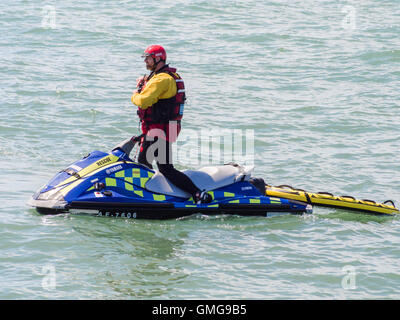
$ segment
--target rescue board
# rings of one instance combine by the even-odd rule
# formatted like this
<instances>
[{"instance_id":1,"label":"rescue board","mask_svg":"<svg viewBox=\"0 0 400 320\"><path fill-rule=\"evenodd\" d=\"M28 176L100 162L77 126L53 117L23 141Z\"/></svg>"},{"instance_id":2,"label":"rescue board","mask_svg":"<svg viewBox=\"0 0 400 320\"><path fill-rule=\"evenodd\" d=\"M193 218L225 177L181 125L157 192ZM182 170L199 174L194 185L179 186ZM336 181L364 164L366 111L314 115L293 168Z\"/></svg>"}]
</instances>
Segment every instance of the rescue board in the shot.
<instances>
[{"instance_id":1,"label":"rescue board","mask_svg":"<svg viewBox=\"0 0 400 320\"><path fill-rule=\"evenodd\" d=\"M301 189L297 189L287 185L274 186L266 185L265 188L265 194L268 196L278 197L305 202L312 205L345 209L369 213L374 214L389 215L393 216L400 213L398 208L396 208L394 203L392 200L388 200L382 203L378 203L372 200L364 199L363 200L357 199L351 196L336 196L327 192L312 193Z\"/></svg>"}]
</instances>

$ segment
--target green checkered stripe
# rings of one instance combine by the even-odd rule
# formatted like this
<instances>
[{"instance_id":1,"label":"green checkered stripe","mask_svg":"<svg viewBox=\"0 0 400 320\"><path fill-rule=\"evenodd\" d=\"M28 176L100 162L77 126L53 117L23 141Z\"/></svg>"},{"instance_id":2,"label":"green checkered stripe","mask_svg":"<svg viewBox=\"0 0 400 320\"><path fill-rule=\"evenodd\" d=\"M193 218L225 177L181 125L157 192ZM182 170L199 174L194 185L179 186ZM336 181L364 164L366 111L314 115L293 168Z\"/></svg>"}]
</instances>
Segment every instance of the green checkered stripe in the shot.
<instances>
[{"instance_id":1,"label":"green checkered stripe","mask_svg":"<svg viewBox=\"0 0 400 320\"><path fill-rule=\"evenodd\" d=\"M250 204L280 204L282 203L280 198L266 197L256 197L252 198L243 198L227 201L223 203L231 203Z\"/></svg>"},{"instance_id":2,"label":"green checkered stripe","mask_svg":"<svg viewBox=\"0 0 400 320\"><path fill-rule=\"evenodd\" d=\"M228 198L232 198L236 196L234 193L221 191L216 190L214 191L208 191L208 192L212 197L213 201L209 204L207 204L207 206L212 207L218 207L217 203ZM194 201L192 197L182 204L178 204L179 207L197 207L197 206L194 202ZM204 208L204 204L200 206Z\"/></svg>"},{"instance_id":3,"label":"green checkered stripe","mask_svg":"<svg viewBox=\"0 0 400 320\"><path fill-rule=\"evenodd\" d=\"M114 173L110 175L110 177L105 178L104 182L106 187L116 187L133 193L137 196L147 199L158 201L165 201L171 197L164 196L166 195L152 193L144 189L146 183L154 174L153 172L139 168L129 168L131 169L122 170ZM88 192L94 188L92 187L87 190Z\"/></svg>"},{"instance_id":4,"label":"green checkered stripe","mask_svg":"<svg viewBox=\"0 0 400 320\"><path fill-rule=\"evenodd\" d=\"M108 185L108 183L112 184L115 179L113 178L117 178L124 181L124 182L129 184L132 185L141 186L139 187L144 188L146 183L154 174L153 172L139 168L130 168L130 169L118 171L113 174L108 178L106 178L106 185ZM130 186L127 186L126 190L129 190Z\"/></svg>"},{"instance_id":5,"label":"green checkered stripe","mask_svg":"<svg viewBox=\"0 0 400 320\"><path fill-rule=\"evenodd\" d=\"M265 196L257 197L243 197L243 195L227 192L215 190L216 191L208 191L208 193L212 195L213 201L222 201L225 203L259 203L263 204L264 203L268 204L275 203L279 204L281 203L281 199L280 198L270 197L263 197ZM229 198L234 198L236 197L240 197L239 199L229 200ZM224 201L224 200L228 200L229 201Z\"/></svg>"},{"instance_id":6,"label":"green checkered stripe","mask_svg":"<svg viewBox=\"0 0 400 320\"><path fill-rule=\"evenodd\" d=\"M203 208L205 207L214 208L219 206L219 203L243 204L280 204L282 203L280 198L268 197L260 196L262 197L244 197L236 199L229 200L229 198L234 198L236 195L232 193L220 191L208 191L213 197L213 201L208 204L198 204L200 205L195 204L192 198L185 202L181 203L176 203L174 207L194 208L199 207Z\"/></svg>"}]
</instances>

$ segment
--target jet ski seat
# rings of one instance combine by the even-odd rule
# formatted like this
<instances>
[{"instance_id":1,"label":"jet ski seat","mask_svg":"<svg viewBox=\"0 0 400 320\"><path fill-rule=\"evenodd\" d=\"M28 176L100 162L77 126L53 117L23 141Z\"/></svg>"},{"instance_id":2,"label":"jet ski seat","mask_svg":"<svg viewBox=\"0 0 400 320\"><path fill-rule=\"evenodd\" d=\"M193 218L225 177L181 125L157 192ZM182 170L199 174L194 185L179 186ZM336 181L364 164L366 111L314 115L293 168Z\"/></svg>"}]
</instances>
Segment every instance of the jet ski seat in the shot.
<instances>
[{"instance_id":1,"label":"jet ski seat","mask_svg":"<svg viewBox=\"0 0 400 320\"><path fill-rule=\"evenodd\" d=\"M251 176L251 172L254 168L254 166L240 166L236 164L226 164L228 165L217 166L213 167L209 166L201 168L198 170L184 170L183 173L187 175L199 189L209 191L214 190L239 181L248 181ZM177 187L164 177L160 172L156 171L152 178L148 180L145 186L146 189L152 192L174 196L184 198L191 198L190 194Z\"/></svg>"}]
</instances>

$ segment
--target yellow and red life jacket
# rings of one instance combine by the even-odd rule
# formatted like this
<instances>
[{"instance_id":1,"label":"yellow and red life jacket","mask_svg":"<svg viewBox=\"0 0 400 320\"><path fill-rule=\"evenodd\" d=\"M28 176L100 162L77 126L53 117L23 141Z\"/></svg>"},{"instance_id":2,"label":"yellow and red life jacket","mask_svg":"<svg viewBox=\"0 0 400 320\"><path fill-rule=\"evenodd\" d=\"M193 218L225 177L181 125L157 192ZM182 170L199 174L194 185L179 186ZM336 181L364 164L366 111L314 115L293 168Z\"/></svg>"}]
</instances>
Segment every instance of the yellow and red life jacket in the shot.
<instances>
[{"instance_id":1,"label":"yellow and red life jacket","mask_svg":"<svg viewBox=\"0 0 400 320\"><path fill-rule=\"evenodd\" d=\"M171 68L167 65L154 74L165 73L166 73L174 79L177 87L176 95L170 98L164 99L160 99L154 104L146 109L138 108L138 115L141 121L143 134L147 134L151 129L160 129L164 131L167 141L174 142L176 139L181 129L181 120L183 116L184 104L186 99L184 81L176 72L176 68ZM155 75L151 74L148 80Z\"/></svg>"}]
</instances>

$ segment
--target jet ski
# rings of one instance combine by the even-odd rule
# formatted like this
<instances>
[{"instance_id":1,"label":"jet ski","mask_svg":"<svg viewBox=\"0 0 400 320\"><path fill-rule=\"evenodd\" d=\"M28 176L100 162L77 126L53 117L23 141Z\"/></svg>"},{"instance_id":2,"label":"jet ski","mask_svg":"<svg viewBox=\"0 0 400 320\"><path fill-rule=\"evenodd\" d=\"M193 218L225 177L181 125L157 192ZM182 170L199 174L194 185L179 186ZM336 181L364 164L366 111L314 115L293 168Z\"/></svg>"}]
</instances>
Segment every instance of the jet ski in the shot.
<instances>
[{"instance_id":1,"label":"jet ski","mask_svg":"<svg viewBox=\"0 0 400 320\"><path fill-rule=\"evenodd\" d=\"M187 170L183 171L198 187L212 195L212 201L208 203L195 203L191 195L173 185L160 173L132 160L129 155L134 145L138 142L138 138L130 138L118 145L109 153L98 151L94 151L60 171L46 184L35 193L27 203L42 214L56 214L77 211L90 213L100 216L105 216L144 219L174 219L195 214L215 215L220 214L229 214L245 216L267 216L285 214L300 214L312 212L312 206L304 202L265 195L265 189L258 186L253 181L251 175L253 167L240 165L233 163L217 166L208 166L195 170Z\"/></svg>"}]
</instances>

